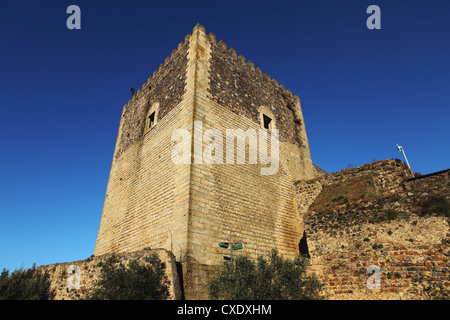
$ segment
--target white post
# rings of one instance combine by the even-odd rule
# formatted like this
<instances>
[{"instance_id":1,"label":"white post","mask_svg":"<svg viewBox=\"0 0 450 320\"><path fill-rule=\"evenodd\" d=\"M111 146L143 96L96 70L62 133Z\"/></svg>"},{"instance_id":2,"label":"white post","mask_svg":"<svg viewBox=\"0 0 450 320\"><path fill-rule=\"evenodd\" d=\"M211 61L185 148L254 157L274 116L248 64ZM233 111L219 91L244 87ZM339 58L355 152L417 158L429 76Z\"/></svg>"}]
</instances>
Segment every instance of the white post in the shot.
<instances>
[{"instance_id":1,"label":"white post","mask_svg":"<svg viewBox=\"0 0 450 320\"><path fill-rule=\"evenodd\" d=\"M408 167L411 172L412 175L414 175L413 171L410 165L409 164L408 160L404 151L403 147L398 145L397 143L397 149L402 152L406 161Z\"/></svg>"}]
</instances>

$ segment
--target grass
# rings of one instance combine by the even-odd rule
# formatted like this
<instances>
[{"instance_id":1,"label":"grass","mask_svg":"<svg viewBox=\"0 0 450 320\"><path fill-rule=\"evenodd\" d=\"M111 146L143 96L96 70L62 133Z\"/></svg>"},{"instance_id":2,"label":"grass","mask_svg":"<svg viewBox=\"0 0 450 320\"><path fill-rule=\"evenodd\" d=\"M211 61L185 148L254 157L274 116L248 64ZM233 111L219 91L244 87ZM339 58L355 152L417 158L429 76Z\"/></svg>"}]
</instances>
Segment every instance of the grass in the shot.
<instances>
[{"instance_id":1,"label":"grass","mask_svg":"<svg viewBox=\"0 0 450 320\"><path fill-rule=\"evenodd\" d=\"M371 177L367 176L359 179L324 186L321 192L309 209L317 212L330 211L344 205L349 205L357 202L362 199L367 199L375 196L374 185Z\"/></svg>"}]
</instances>

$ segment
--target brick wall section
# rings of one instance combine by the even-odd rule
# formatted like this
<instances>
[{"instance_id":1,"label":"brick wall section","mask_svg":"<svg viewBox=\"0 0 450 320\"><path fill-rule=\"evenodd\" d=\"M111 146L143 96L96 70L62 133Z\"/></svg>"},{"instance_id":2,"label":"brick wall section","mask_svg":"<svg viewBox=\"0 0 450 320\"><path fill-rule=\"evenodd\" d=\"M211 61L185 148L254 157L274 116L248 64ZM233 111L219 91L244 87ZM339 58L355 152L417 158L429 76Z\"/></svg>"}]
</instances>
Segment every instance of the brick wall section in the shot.
<instances>
[{"instance_id":1,"label":"brick wall section","mask_svg":"<svg viewBox=\"0 0 450 320\"><path fill-rule=\"evenodd\" d=\"M305 215L304 220L312 267L326 284L331 299L419 299L425 296L420 293L422 283L417 280L423 277L432 280L436 286L441 286L448 291L450 284L449 276L450 234L448 218L441 216L421 214L421 203L433 196L449 196L449 172L410 181L403 171L403 166L392 160L380 161L357 168L348 169L326 176L323 181L323 190L312 190L312 186L319 180L297 185L299 191L304 193L303 198L308 198L315 192L318 196ZM381 289L375 290L367 289L366 282L369 276L366 272L369 265L375 265L381 268ZM351 199L354 185L358 186L358 191L365 195L356 199ZM351 200L347 202L343 201L342 196Z\"/></svg>"},{"instance_id":2,"label":"brick wall section","mask_svg":"<svg viewBox=\"0 0 450 320\"><path fill-rule=\"evenodd\" d=\"M127 252L140 250L144 248L162 248L172 251L180 261L186 253L188 221L187 216L189 205L189 186L190 166L186 164L175 165L171 160L171 154L174 144L171 139L173 132L177 129L192 130L192 118L193 108L192 99L193 93L186 90L189 82L186 52L189 46L190 34L184 40L160 68L136 94L125 107L121 118L115 150L110 172L101 221L96 242L95 255L101 255L113 252ZM157 124L144 135L144 126L146 113L152 102L160 102L160 110ZM165 87L167 94L162 91Z\"/></svg>"},{"instance_id":3,"label":"brick wall section","mask_svg":"<svg viewBox=\"0 0 450 320\"><path fill-rule=\"evenodd\" d=\"M128 148L121 157L113 161L107 188L101 221L96 242L95 255L100 255L112 252L123 252L139 250L147 247L156 248L163 248L173 251L179 260L186 252L187 230L187 215L189 204L189 165L176 165L170 160L172 148L171 134L173 130L180 128L188 129L185 115L186 109L180 104L167 116L158 123L142 140Z\"/></svg>"},{"instance_id":4,"label":"brick wall section","mask_svg":"<svg viewBox=\"0 0 450 320\"><path fill-rule=\"evenodd\" d=\"M448 254L450 237L448 223L443 217L411 217L411 219L394 220L376 223L360 223L345 229L337 228L324 232L309 233L308 239L309 251L312 257L311 262L311 268L319 274L320 278L326 285L326 293L332 299L419 299L424 297L416 293L421 284L419 280L422 276L429 277L439 285L443 285L448 290L450 286L449 275ZM377 290L372 290L367 287L366 283L369 276L367 268L372 265L380 267L381 288Z\"/></svg>"},{"instance_id":5,"label":"brick wall section","mask_svg":"<svg viewBox=\"0 0 450 320\"><path fill-rule=\"evenodd\" d=\"M87 259L64 263L59 263L41 266L36 269L46 271L50 276L50 287L55 293L54 300L74 300L83 299L93 287L99 276L101 268L97 266L100 262L109 257L109 255L93 256ZM162 249L154 250L146 249L138 252L117 254L120 261L125 264L132 259L138 259L151 254L157 254L159 258L166 266L166 275L170 283L169 287L170 299L177 300L181 298L181 288L178 276L176 262L174 255L170 252ZM76 266L80 268L80 289L69 289L67 282L71 274L66 272L70 266Z\"/></svg>"}]
</instances>

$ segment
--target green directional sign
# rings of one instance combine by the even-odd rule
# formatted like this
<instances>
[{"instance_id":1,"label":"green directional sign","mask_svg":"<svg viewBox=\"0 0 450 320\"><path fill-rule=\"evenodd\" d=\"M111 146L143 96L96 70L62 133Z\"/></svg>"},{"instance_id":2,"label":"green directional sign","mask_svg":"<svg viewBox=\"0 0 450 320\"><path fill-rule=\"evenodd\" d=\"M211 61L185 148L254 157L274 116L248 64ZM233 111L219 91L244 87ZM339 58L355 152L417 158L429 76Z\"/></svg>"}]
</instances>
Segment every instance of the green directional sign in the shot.
<instances>
[{"instance_id":1,"label":"green directional sign","mask_svg":"<svg viewBox=\"0 0 450 320\"><path fill-rule=\"evenodd\" d=\"M220 242L219 245L219 247L227 249L230 247L231 251L230 253L230 257L226 256L222 257L226 260L232 261L231 262L231 266L233 266L233 250L238 250L243 249L243 247L242 243L236 243Z\"/></svg>"},{"instance_id":2,"label":"green directional sign","mask_svg":"<svg viewBox=\"0 0 450 320\"><path fill-rule=\"evenodd\" d=\"M243 247L242 243L237 243L239 244L232 244L232 249L235 250L243 249Z\"/></svg>"},{"instance_id":3,"label":"green directional sign","mask_svg":"<svg viewBox=\"0 0 450 320\"><path fill-rule=\"evenodd\" d=\"M229 246L229 243L227 242L220 242L219 245L219 247L226 248L230 247Z\"/></svg>"}]
</instances>

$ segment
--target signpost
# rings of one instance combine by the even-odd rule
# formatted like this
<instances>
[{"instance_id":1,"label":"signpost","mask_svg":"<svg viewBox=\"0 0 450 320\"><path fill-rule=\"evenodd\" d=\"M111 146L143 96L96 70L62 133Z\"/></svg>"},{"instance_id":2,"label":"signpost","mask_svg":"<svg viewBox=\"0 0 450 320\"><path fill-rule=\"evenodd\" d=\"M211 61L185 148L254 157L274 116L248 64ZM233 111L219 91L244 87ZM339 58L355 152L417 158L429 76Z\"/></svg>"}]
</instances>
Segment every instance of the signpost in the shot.
<instances>
[{"instance_id":1,"label":"signpost","mask_svg":"<svg viewBox=\"0 0 450 320\"><path fill-rule=\"evenodd\" d=\"M223 256L225 260L230 260L232 268L233 268L233 250L238 250L243 249L243 247L242 243L237 243L237 244L225 242L220 242L219 245L219 247L224 248L226 249L230 247L231 250L230 257Z\"/></svg>"}]
</instances>

